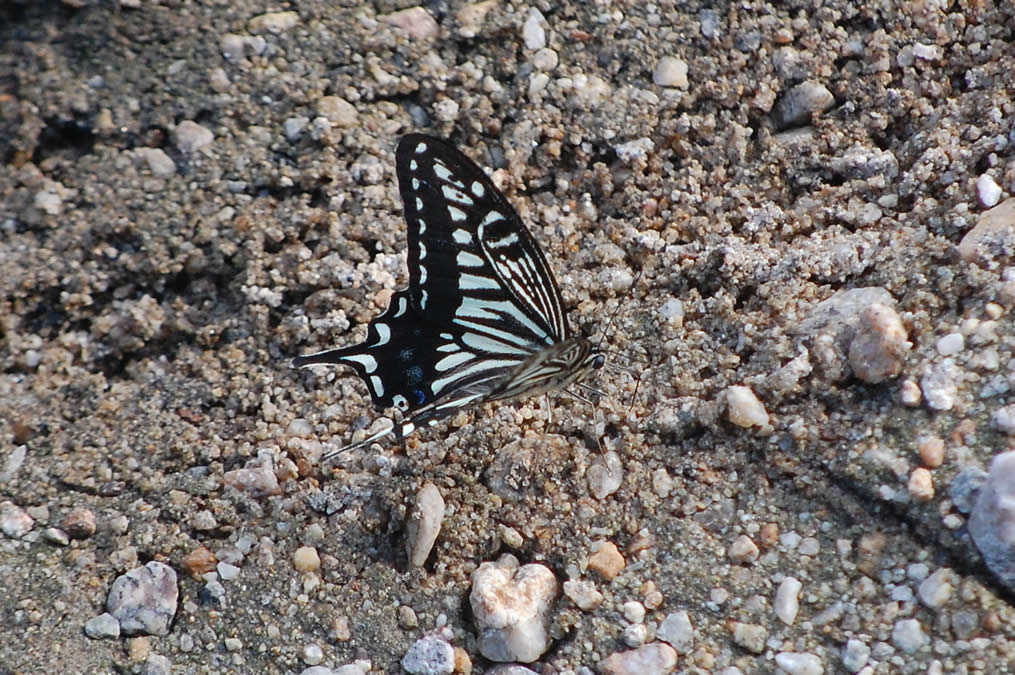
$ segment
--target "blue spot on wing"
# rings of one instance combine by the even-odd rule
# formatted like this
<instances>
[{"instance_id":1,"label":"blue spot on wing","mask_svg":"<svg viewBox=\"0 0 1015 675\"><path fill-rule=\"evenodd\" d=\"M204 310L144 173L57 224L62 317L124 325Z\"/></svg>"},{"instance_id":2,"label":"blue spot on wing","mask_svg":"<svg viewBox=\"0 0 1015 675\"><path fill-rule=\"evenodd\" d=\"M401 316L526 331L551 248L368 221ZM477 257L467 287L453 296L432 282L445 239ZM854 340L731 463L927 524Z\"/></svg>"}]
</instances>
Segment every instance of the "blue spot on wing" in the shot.
<instances>
[{"instance_id":1,"label":"blue spot on wing","mask_svg":"<svg viewBox=\"0 0 1015 675\"><path fill-rule=\"evenodd\" d=\"M410 385L415 385L422 381L423 377L423 369L419 366L412 366L406 370L407 382Z\"/></svg>"}]
</instances>

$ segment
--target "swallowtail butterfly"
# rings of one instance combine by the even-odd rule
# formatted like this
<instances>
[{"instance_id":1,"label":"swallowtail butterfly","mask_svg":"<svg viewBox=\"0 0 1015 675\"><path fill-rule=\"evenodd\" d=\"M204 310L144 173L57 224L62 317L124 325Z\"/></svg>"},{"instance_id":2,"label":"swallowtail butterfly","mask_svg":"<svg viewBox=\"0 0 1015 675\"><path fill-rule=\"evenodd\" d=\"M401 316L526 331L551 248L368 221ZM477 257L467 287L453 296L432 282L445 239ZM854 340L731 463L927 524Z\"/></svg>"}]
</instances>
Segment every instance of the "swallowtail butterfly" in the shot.
<instances>
[{"instance_id":1,"label":"swallowtail butterfly","mask_svg":"<svg viewBox=\"0 0 1015 675\"><path fill-rule=\"evenodd\" d=\"M364 343L295 358L295 367L323 364L350 365L367 385L375 406L401 410L402 421L357 443L329 453L325 458L393 434L400 439L420 427L484 402L557 390L579 381L604 364L604 357L590 341L571 332L559 288L541 249L510 204L479 166L448 142L427 135L409 134L400 139L396 153L396 170L408 231L409 286L394 293L388 308L370 323Z\"/></svg>"}]
</instances>

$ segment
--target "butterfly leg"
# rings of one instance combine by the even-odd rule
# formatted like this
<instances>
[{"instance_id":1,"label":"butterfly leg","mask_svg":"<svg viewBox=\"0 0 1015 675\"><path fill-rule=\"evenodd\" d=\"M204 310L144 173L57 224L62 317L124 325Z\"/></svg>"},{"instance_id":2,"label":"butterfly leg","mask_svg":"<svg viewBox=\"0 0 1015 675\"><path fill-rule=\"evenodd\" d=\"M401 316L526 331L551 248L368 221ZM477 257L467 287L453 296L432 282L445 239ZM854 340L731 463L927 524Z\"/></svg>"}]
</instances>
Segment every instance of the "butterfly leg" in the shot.
<instances>
[{"instance_id":1,"label":"butterfly leg","mask_svg":"<svg viewBox=\"0 0 1015 675\"><path fill-rule=\"evenodd\" d=\"M552 407L550 403L549 397L549 393L544 393L544 406L546 410L547 416L547 429L552 426Z\"/></svg>"}]
</instances>

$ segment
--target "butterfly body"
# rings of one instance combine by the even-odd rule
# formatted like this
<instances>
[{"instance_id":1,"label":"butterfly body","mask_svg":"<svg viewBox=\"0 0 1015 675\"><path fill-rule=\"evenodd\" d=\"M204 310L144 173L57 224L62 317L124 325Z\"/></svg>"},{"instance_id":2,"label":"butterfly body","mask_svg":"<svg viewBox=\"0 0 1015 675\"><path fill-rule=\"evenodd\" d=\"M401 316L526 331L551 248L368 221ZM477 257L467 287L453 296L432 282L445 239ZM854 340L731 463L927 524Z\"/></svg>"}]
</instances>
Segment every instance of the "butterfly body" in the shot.
<instances>
[{"instance_id":1,"label":"butterfly body","mask_svg":"<svg viewBox=\"0 0 1015 675\"><path fill-rule=\"evenodd\" d=\"M396 170L408 228L409 286L394 293L388 308L370 323L366 340L359 344L295 358L295 366L332 364L351 366L368 386L374 404L382 408L394 407L403 412L403 422L347 448L369 443L391 433L404 437L419 427L483 402L562 389L603 365L604 358L586 338L571 335L558 286L538 244L499 190L478 166L448 142L418 133L402 137L396 152Z\"/></svg>"}]
</instances>

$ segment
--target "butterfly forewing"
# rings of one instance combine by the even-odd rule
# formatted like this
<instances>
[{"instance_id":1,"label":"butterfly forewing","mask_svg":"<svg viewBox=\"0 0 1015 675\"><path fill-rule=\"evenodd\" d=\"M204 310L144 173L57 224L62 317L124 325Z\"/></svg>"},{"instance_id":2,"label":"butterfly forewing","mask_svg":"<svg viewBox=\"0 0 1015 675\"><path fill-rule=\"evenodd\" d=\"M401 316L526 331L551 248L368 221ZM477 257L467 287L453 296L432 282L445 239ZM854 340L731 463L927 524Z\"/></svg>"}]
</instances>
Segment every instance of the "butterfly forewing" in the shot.
<instances>
[{"instance_id":1,"label":"butterfly forewing","mask_svg":"<svg viewBox=\"0 0 1015 675\"><path fill-rule=\"evenodd\" d=\"M371 322L366 340L361 344L297 358L296 366L330 363L350 365L367 384L375 405L402 409L408 416L394 432L403 434L482 401L556 389L580 378L603 360L585 339L571 336L558 287L540 247L502 194L474 162L445 141L416 133L402 137L396 152L396 169L408 230L409 287L395 293L387 310ZM379 432L367 441L387 435Z\"/></svg>"}]
</instances>

